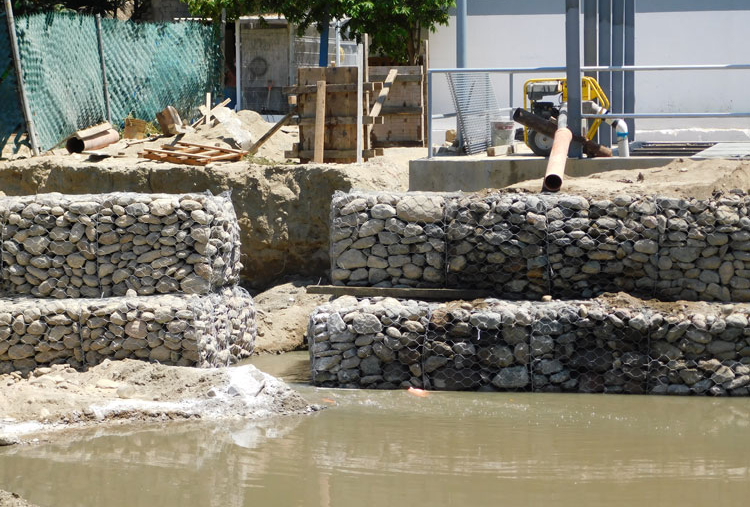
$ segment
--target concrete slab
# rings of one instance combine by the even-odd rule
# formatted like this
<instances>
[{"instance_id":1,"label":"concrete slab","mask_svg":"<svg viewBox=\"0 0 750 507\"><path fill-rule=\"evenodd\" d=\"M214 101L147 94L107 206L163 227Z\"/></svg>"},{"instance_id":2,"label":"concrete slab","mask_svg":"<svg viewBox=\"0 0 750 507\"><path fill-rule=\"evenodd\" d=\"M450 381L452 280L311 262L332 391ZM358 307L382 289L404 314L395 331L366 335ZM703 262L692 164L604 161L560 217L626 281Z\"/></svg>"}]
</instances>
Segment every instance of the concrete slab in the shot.
<instances>
[{"instance_id":1,"label":"concrete slab","mask_svg":"<svg viewBox=\"0 0 750 507\"><path fill-rule=\"evenodd\" d=\"M480 157L451 156L418 159L410 161L409 191L457 191L474 192L489 188L502 188L526 180L542 178L546 172L547 158L533 156ZM587 176L596 173L618 170L638 170L666 166L675 159L671 157L635 157L625 158L614 157L590 159L569 159L566 169L566 175L577 177Z\"/></svg>"},{"instance_id":2,"label":"concrete slab","mask_svg":"<svg viewBox=\"0 0 750 507\"><path fill-rule=\"evenodd\" d=\"M725 143L718 143L711 147L696 154L691 158L698 159L707 159L711 158L716 159L750 159L750 142L727 142Z\"/></svg>"}]
</instances>

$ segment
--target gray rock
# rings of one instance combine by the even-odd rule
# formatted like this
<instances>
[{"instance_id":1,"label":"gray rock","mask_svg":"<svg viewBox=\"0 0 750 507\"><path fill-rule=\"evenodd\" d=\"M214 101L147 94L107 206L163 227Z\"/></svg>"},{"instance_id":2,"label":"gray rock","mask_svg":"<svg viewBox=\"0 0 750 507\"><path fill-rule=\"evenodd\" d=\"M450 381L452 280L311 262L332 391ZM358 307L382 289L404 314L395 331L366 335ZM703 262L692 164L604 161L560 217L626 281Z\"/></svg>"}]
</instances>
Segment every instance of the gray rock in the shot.
<instances>
[{"instance_id":1,"label":"gray rock","mask_svg":"<svg viewBox=\"0 0 750 507\"><path fill-rule=\"evenodd\" d=\"M516 389L526 387L529 382L529 377L528 372L525 366L515 366L517 367L503 368L491 381L494 386L501 389Z\"/></svg>"}]
</instances>

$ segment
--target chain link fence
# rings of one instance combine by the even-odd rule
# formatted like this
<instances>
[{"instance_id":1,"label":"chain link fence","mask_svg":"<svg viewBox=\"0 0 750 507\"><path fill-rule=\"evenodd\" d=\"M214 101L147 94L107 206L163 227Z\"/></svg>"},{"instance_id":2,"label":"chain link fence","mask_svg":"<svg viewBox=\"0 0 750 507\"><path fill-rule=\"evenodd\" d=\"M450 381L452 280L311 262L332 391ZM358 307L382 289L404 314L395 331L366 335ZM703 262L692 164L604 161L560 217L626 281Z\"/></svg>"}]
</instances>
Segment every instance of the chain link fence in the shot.
<instances>
[{"instance_id":1,"label":"chain link fence","mask_svg":"<svg viewBox=\"0 0 750 507\"><path fill-rule=\"evenodd\" d=\"M388 298L357 299L347 296L317 309L311 316L308 333L313 383L318 386L390 389L410 387L437 390L513 391L747 396L750 379L750 341L746 332L750 307L746 305L644 303L628 297L546 303L502 301L491 299L440 304Z\"/></svg>"},{"instance_id":2,"label":"chain link fence","mask_svg":"<svg viewBox=\"0 0 750 507\"><path fill-rule=\"evenodd\" d=\"M194 22L165 24L135 23L106 19L101 20L102 51L108 84L109 97L105 98L96 20L94 17L61 13L46 13L15 18L24 82L41 150L49 150L78 130L106 120L106 100L110 101L112 123L122 125L126 117L132 116L150 120L167 105L174 105L185 118L193 116L205 99L205 92L219 93L221 73L221 42L218 28ZM0 88L0 108L18 99L11 87L3 84ZM18 128L18 124L6 123L4 115L3 129ZM4 46L0 38L0 53Z\"/></svg>"}]
</instances>

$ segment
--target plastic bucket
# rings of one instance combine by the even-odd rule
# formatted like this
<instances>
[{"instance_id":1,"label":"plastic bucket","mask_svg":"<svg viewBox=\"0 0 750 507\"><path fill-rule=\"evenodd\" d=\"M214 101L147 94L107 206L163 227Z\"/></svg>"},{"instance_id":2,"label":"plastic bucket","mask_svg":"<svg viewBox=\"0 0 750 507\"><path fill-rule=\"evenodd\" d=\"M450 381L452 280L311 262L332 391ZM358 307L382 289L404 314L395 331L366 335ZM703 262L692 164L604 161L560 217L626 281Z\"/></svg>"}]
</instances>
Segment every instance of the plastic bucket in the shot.
<instances>
[{"instance_id":1,"label":"plastic bucket","mask_svg":"<svg viewBox=\"0 0 750 507\"><path fill-rule=\"evenodd\" d=\"M492 146L503 146L511 144L514 138L515 126L515 122L511 120L502 120L498 121L490 121L491 141Z\"/></svg>"}]
</instances>

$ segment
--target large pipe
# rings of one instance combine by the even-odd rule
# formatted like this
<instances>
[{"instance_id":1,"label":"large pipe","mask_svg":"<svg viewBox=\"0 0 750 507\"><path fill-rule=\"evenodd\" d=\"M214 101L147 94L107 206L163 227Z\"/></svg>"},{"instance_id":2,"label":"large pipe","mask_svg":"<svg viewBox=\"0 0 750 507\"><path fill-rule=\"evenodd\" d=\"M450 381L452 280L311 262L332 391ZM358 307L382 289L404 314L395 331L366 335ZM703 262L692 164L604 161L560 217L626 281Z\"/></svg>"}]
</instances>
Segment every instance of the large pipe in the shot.
<instances>
[{"instance_id":1,"label":"large pipe","mask_svg":"<svg viewBox=\"0 0 750 507\"><path fill-rule=\"evenodd\" d=\"M514 111L513 120L531 129L553 138L556 135L557 125L549 121L522 108L519 108ZM586 138L578 134L573 133L573 141L582 144L584 153L589 157L611 157L612 153L610 149Z\"/></svg>"},{"instance_id":2,"label":"large pipe","mask_svg":"<svg viewBox=\"0 0 750 507\"><path fill-rule=\"evenodd\" d=\"M624 0L613 0L612 9L612 49L611 58L612 66L622 66L624 62ZM610 96L610 107L614 114L624 113L624 72L612 72L612 93Z\"/></svg>"},{"instance_id":3,"label":"large pipe","mask_svg":"<svg viewBox=\"0 0 750 507\"><path fill-rule=\"evenodd\" d=\"M624 63L627 67L635 65L635 0L626 0L625 12L624 47ZM624 113L635 113L635 72L624 72ZM627 119L629 134L629 140L634 142L635 128L635 119Z\"/></svg>"},{"instance_id":4,"label":"large pipe","mask_svg":"<svg viewBox=\"0 0 750 507\"><path fill-rule=\"evenodd\" d=\"M85 151L96 150L107 146L120 140L119 134L115 129L111 128L85 136L78 135L84 131L80 132L66 140L66 150L70 153L81 153Z\"/></svg>"},{"instance_id":5,"label":"large pipe","mask_svg":"<svg viewBox=\"0 0 750 507\"><path fill-rule=\"evenodd\" d=\"M567 126L567 118L568 114L566 106L563 106L558 117L558 127L554 135L553 145L548 162L545 175L543 182L542 191L555 192L559 191L562 185L566 164L571 143L573 139L573 133Z\"/></svg>"},{"instance_id":6,"label":"large pipe","mask_svg":"<svg viewBox=\"0 0 750 507\"><path fill-rule=\"evenodd\" d=\"M618 155L621 157L629 157L629 129L625 120L617 118L605 118L604 121L612 127L615 132L616 139L618 147ZM592 101L585 101L582 105L582 109L585 115L586 114L608 115L608 110Z\"/></svg>"},{"instance_id":7,"label":"large pipe","mask_svg":"<svg viewBox=\"0 0 750 507\"><path fill-rule=\"evenodd\" d=\"M549 158L543 183L542 191L554 192L558 192L562 186L566 163L570 146L573 139L573 134L569 128L564 127L557 129L554 136L554 140L550 156Z\"/></svg>"}]
</instances>

